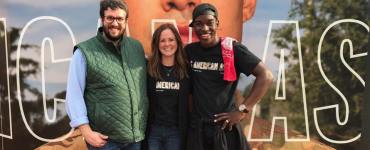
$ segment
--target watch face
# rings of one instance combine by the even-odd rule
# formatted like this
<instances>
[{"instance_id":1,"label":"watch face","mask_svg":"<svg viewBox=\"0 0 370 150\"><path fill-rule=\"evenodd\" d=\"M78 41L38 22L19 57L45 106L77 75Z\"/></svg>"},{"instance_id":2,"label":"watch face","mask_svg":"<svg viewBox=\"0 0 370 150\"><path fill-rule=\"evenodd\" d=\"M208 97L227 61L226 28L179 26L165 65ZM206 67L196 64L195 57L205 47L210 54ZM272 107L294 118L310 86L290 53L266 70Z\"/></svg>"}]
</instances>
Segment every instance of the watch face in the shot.
<instances>
[{"instance_id":1,"label":"watch face","mask_svg":"<svg viewBox=\"0 0 370 150\"><path fill-rule=\"evenodd\" d=\"M244 111L246 108L247 107L243 104L239 106L239 111Z\"/></svg>"}]
</instances>

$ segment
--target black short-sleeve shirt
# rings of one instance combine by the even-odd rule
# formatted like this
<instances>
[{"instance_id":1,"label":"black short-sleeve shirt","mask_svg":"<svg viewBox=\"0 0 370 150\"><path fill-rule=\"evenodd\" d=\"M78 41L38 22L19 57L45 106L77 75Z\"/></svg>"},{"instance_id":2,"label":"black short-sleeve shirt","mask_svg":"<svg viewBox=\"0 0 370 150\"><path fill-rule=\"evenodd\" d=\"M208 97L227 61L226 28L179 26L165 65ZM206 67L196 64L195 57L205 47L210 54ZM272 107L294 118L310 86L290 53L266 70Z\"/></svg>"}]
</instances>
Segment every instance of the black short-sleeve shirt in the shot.
<instances>
[{"instance_id":1,"label":"black short-sleeve shirt","mask_svg":"<svg viewBox=\"0 0 370 150\"><path fill-rule=\"evenodd\" d=\"M198 42L187 45L185 48L191 65L191 69L190 73L191 77L191 81L193 85L193 102L194 112L198 117L209 118L213 118L213 115L217 113L227 112L231 111L235 109L233 98L234 93L236 88L240 73L242 73L248 76L252 73L253 70L256 66L261 60L252 53L244 46L237 42L233 42L234 54L234 63L237 75L237 80L233 82L224 81L223 78L224 74L223 61L221 50L221 41L216 45L212 47L206 48L202 47L199 42Z\"/></svg>"},{"instance_id":2,"label":"black short-sleeve shirt","mask_svg":"<svg viewBox=\"0 0 370 150\"><path fill-rule=\"evenodd\" d=\"M159 125L170 126L177 126L178 120L179 97L180 83L174 76L174 74L171 70L171 73L167 74L164 72L169 68L161 65L160 69L161 73L163 79L154 79L149 74L148 79L148 92L151 108L154 108L149 112L154 114L152 114L152 123Z\"/></svg>"}]
</instances>

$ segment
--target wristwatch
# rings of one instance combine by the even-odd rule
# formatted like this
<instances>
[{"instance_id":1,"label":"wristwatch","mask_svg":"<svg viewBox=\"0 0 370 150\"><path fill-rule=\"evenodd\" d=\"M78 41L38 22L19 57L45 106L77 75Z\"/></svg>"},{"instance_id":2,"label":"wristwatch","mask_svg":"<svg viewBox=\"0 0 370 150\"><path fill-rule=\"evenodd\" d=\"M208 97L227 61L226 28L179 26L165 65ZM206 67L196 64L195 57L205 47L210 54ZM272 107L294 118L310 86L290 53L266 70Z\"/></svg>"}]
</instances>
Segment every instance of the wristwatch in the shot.
<instances>
[{"instance_id":1,"label":"wristwatch","mask_svg":"<svg viewBox=\"0 0 370 150\"><path fill-rule=\"evenodd\" d=\"M245 113L248 113L249 111L248 112L247 108L245 104L241 104L240 106L239 104L238 111Z\"/></svg>"}]
</instances>

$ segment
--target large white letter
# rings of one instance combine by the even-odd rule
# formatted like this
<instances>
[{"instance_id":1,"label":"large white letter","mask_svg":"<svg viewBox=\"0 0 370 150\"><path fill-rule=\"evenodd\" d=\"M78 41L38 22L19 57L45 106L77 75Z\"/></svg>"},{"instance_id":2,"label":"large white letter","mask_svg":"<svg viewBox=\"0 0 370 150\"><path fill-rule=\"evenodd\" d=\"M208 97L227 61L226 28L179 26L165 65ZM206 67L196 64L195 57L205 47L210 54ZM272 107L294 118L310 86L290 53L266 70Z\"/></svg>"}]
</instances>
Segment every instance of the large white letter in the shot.
<instances>
[{"instance_id":1,"label":"large white letter","mask_svg":"<svg viewBox=\"0 0 370 150\"><path fill-rule=\"evenodd\" d=\"M322 113L325 113L325 109L327 112L327 110L334 109L336 114L336 120L339 125L342 126L346 125L348 121L349 115L349 108L347 99L343 94L342 92L338 90L328 78L325 73L322 67L321 56L321 50L323 41L325 37L325 36L330 29L336 25L343 23L353 23L362 25L369 33L369 26L368 26L364 23L360 21L352 19L344 19L335 22L328 26L325 30L320 39L318 47L318 66L321 74L325 80L334 91L340 96L343 101L345 109L345 113L344 120L342 121L340 120L339 113L339 106L338 104L321 107L314 108L314 121L316 129L321 137L330 142L339 144L343 144L352 142L360 138L361 137L361 133L351 139L339 141L328 137L323 134L320 128L317 115L319 111L322 111ZM363 86L365 86L365 82L347 63L344 59L343 54L343 49L346 43L348 45L350 49L350 56L351 60L353 58L362 57L367 55L367 53L354 54L353 51L353 47L352 42L350 39L346 39L341 42L340 53L340 57L342 62L349 71L361 82Z\"/></svg>"},{"instance_id":2,"label":"large white letter","mask_svg":"<svg viewBox=\"0 0 370 150\"><path fill-rule=\"evenodd\" d=\"M276 62L275 64L279 64L279 66L275 96L271 103L275 109L282 108L278 105L289 103L286 101L290 98L286 96L285 77L285 68L286 64L285 57L289 55L291 50L287 50L283 49L279 50L271 48L269 48L272 26L274 24L293 25L295 29L293 32L296 32L296 40L298 49L299 60L289 60L291 61L295 61L299 64L300 68L299 73L296 73L297 76L292 76L292 78L300 79L300 87L291 87L297 89L302 92L302 105L299 106L302 111L302 114L294 114L304 116L305 129L299 129L304 132L305 137L289 137L288 132L288 128L294 130L298 130L288 125L288 119L289 109L286 114L276 115L272 116L272 124L270 130L270 137L260 137L256 138L252 137L252 132L255 132L253 126L255 123L255 117L256 107L253 108L251 123L248 136L248 141L272 141L274 136L275 128L275 124L278 119L284 121L284 127L285 141L289 142L290 141L309 141L309 133L306 101L304 77L302 63L301 47L299 30L298 21L276 20L270 21L268 30L267 39L265 45L263 57L263 61L267 64L266 60L267 50L269 50L269 54L272 55L268 57L273 57L273 54L280 54L280 58L278 63ZM270 61L274 59L268 59ZM281 93L281 95L278 94Z\"/></svg>"},{"instance_id":3,"label":"large white letter","mask_svg":"<svg viewBox=\"0 0 370 150\"><path fill-rule=\"evenodd\" d=\"M70 36L74 46L76 43L76 41L72 32L72 31L68 25L62 20L58 18L49 16L42 16L33 19L26 24L22 31L18 42L17 55L16 69L17 73L17 92L20 110L23 121L28 131L36 138L42 141L49 142L53 142L60 141L65 139L71 135L73 131L73 129L71 129L69 133L59 138L53 139L47 139L39 136L33 132L26 119L23 108L22 103L22 99L20 87L20 64L19 60L20 60L21 47L23 38L28 28L34 23L38 21L45 20L49 20L54 21L61 24L67 29ZM47 37L45 37L42 42L41 51L41 64L42 88L43 105L44 115L47 122L54 122L56 119L57 103L60 102L64 102L64 100L62 99L54 98L54 101L53 116L50 118L47 112L46 102L45 85L45 65L44 60L45 44L49 44L51 51L51 63L58 63L67 62L71 59L69 58L57 59L55 58L53 42L52 42L51 38Z\"/></svg>"},{"instance_id":4,"label":"large white letter","mask_svg":"<svg viewBox=\"0 0 370 150\"><path fill-rule=\"evenodd\" d=\"M0 61L5 61L5 63L1 62L1 66L0 67L1 69L5 69L4 73L6 73L0 75L2 79L0 81L0 84L2 84L4 93L0 93L0 117L1 115L0 122L1 129L0 134L0 136L3 137L7 138L12 139L12 125L11 108L10 87L9 78L8 51L7 40L6 19L4 18L0 18L0 39L1 45L0 43L1 55L0 53L1 58ZM3 106L3 101L7 101L8 105L7 106ZM4 120L9 121L8 126L5 126ZM4 128L8 128L6 129L10 133L4 133ZM3 72L4 71L0 71L2 74ZM9 111L7 113L6 109L7 110ZM3 79L6 79L6 81L4 80Z\"/></svg>"}]
</instances>

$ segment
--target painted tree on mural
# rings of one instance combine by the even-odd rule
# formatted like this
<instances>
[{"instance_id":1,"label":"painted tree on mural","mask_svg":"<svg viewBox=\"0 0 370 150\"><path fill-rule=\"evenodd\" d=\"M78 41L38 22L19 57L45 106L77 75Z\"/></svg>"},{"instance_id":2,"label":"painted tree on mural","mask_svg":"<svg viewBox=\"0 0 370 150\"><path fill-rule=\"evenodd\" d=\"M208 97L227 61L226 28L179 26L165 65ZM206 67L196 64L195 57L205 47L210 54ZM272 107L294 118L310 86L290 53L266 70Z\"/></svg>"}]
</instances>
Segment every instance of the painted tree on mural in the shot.
<instances>
[{"instance_id":1,"label":"painted tree on mural","mask_svg":"<svg viewBox=\"0 0 370 150\"><path fill-rule=\"evenodd\" d=\"M340 120L344 121L346 113L345 104L343 100L324 79L320 72L317 61L318 59L318 47L321 35L328 26L336 21L343 19L354 19L359 20L369 25L370 21L366 19L368 11L368 1L364 0L353 1L349 0L340 1L340 2L329 0L324 1L302 0L292 0L292 6L290 11L289 18L293 20L298 20L301 34L301 44L303 64L304 78L305 78L309 125L311 138L318 138L323 142L332 146L338 149L354 149L358 148L359 140L348 144L334 144L326 141L320 136L315 127L313 113L314 108L338 104ZM340 50L341 42L345 39L350 39L353 44L353 50L354 54L366 53L367 47L367 42L369 37L368 32L363 26L353 23L343 23L332 28L326 35L321 48L321 64L324 72L330 81L346 98L348 102L349 110L348 120L344 126L338 125L334 109L327 111L318 113L318 120L320 128L324 135L331 139L340 141L355 138L361 131L361 104L364 99L364 86L360 81L343 63L346 63L363 78L365 78L366 57L350 58L350 53L349 44L345 45L342 54L345 62L342 62ZM299 88L288 88L291 87L299 87L300 79L296 78L300 68L299 64L291 61L286 70L287 97L290 98L289 105L284 105L282 110L288 110L290 113L289 117L293 120L294 126L302 128L305 124L302 116L293 115L299 113L303 110L295 109L298 105L302 105L302 96ZM294 26L286 25L273 31L274 43L280 48L284 48L290 50L290 54L286 60L298 60L298 48L296 43L295 30ZM268 103L264 102L262 111L266 113L271 113ZM265 97L273 99L275 94L273 90Z\"/></svg>"},{"instance_id":2,"label":"painted tree on mural","mask_svg":"<svg viewBox=\"0 0 370 150\"><path fill-rule=\"evenodd\" d=\"M27 77L34 76L39 73L40 73L39 62L31 58L21 57L19 61L20 63L20 72L19 76L22 100L25 117L33 131L38 135L45 138L54 138L63 134L67 133L69 129L68 124L69 120L66 116L53 123L46 123L42 107L42 96L41 91L27 82ZM38 140L31 135L27 129L22 119L18 101L17 99L16 74L16 59L15 55L17 50L17 46L20 32L21 29L17 28L11 28L7 32L9 67L10 95L11 103L13 135L13 139L2 138L1 146L5 149L34 149L45 142ZM2 123L1 129L6 131L5 134L9 134L9 129L4 129L8 127L9 117L7 117L9 109L8 108L8 99L6 78L1 77L0 91ZM40 48L36 45L22 43L21 47L21 51L33 51ZM47 105L48 109L53 109L53 100L47 100ZM65 98L65 91L56 94L55 97L61 98ZM5 77L7 73L5 68L0 69L0 74ZM0 66L6 66L6 61L2 60ZM5 36L0 36L0 40L4 41ZM3 29L4 25L0 23L1 29ZM60 116L61 112L57 111L57 115ZM6 45L0 45L0 47L4 48ZM5 49L0 50L5 54ZM5 59L5 56L0 56L4 59ZM30 99L28 95L32 95Z\"/></svg>"}]
</instances>

